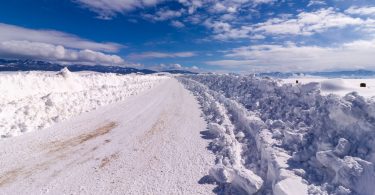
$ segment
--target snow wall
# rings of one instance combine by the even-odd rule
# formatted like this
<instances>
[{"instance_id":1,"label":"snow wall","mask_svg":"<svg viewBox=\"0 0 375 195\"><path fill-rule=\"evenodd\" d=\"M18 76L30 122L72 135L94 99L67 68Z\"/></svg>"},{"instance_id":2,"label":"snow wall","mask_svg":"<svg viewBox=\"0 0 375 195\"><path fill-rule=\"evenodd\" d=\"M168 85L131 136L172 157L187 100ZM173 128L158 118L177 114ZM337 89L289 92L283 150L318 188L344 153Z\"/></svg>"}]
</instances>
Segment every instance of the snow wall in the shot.
<instances>
[{"instance_id":1,"label":"snow wall","mask_svg":"<svg viewBox=\"0 0 375 195\"><path fill-rule=\"evenodd\" d=\"M225 185L230 184L229 191L234 189L245 194L261 193L262 194L375 194L375 174L374 170L375 156L375 99L366 99L354 92L342 97L332 95L322 96L317 82L303 85L287 84L282 84L276 80L258 78L250 76L228 75L200 75L179 77L179 81L195 94L201 105L209 126L209 132L214 138L210 146L217 157L216 166L211 169L210 174L219 184Z\"/></svg>"}]
</instances>

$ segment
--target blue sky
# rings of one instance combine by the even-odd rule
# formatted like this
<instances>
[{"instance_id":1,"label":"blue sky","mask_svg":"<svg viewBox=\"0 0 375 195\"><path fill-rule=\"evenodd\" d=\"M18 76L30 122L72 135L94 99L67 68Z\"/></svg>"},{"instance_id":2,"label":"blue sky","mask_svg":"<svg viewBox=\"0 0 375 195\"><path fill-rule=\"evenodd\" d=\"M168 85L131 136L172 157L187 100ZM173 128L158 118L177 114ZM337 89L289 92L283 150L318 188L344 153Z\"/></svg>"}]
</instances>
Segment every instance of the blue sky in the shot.
<instances>
[{"instance_id":1,"label":"blue sky","mask_svg":"<svg viewBox=\"0 0 375 195\"><path fill-rule=\"evenodd\" d=\"M201 71L246 72L261 71L318 71L322 70L375 69L375 2L367 0L252 0L85 0L16 0L0 2L0 57L43 60L70 64L74 63L114 65L158 69L181 69Z\"/></svg>"}]
</instances>

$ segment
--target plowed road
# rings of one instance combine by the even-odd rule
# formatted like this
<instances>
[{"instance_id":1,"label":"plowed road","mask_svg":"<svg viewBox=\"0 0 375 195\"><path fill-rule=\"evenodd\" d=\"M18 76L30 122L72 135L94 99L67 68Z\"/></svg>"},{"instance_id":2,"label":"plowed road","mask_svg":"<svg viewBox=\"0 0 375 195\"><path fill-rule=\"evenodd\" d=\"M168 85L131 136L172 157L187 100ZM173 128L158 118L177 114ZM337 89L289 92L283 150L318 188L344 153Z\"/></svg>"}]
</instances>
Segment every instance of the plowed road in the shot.
<instances>
[{"instance_id":1,"label":"plowed road","mask_svg":"<svg viewBox=\"0 0 375 195\"><path fill-rule=\"evenodd\" d=\"M0 194L164 194L211 194L214 186L206 184L198 184L199 180L207 174L209 169L214 162L214 156L206 149L208 141L201 138L200 132L205 130L206 126L195 98L174 79L168 79L160 85L120 103L100 108L94 112L86 113L68 121L62 122L44 130L28 133L22 136L0 141Z\"/></svg>"}]
</instances>

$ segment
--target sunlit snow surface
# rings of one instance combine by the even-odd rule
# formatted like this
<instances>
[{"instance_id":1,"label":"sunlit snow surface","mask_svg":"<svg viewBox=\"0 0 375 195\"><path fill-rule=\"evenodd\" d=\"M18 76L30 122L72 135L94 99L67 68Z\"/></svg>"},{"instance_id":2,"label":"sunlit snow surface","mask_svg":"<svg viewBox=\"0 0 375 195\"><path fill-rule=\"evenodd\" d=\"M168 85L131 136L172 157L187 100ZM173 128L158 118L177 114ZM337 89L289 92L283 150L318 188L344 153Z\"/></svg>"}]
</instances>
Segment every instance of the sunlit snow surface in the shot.
<instances>
[{"instance_id":1,"label":"sunlit snow surface","mask_svg":"<svg viewBox=\"0 0 375 195\"><path fill-rule=\"evenodd\" d=\"M11 137L22 134L25 132L46 128L52 124L95 109L101 106L121 101L130 96L135 95L144 90L150 88L165 78L153 75L148 76L140 75L123 75L96 73L92 72L72 73L65 69L60 72L8 72L0 74L0 134L1 138Z\"/></svg>"},{"instance_id":2,"label":"sunlit snow surface","mask_svg":"<svg viewBox=\"0 0 375 195\"><path fill-rule=\"evenodd\" d=\"M332 78L328 79L329 78L311 77L301 77L297 78L293 78L283 79L283 83L296 83L297 80L299 84L317 83L323 95L334 94L344 96L351 92L356 92L360 95L366 97L375 97L375 78L353 79ZM365 83L367 87L360 87L360 83Z\"/></svg>"},{"instance_id":3,"label":"sunlit snow surface","mask_svg":"<svg viewBox=\"0 0 375 195\"><path fill-rule=\"evenodd\" d=\"M362 97L358 94L372 95L373 80L364 80L369 84L367 88L359 89L359 80L306 80L299 78L299 84L295 84L295 79L285 81L248 76L232 75L209 75L188 76L181 77L180 81L196 96L202 107L206 120L209 124L208 130L213 139L209 148L216 154L216 164L210 171L210 175L221 185L224 193L238 192L282 195L291 194L373 194L375 190L375 173L374 169L375 157L375 99Z\"/></svg>"},{"instance_id":4,"label":"sunlit snow surface","mask_svg":"<svg viewBox=\"0 0 375 195\"><path fill-rule=\"evenodd\" d=\"M280 80L236 75L212 75L181 76L177 79L195 95L201 106L204 117L208 124L207 132L201 133L211 141L209 148L215 155L215 165L207 172L219 185L216 192L227 194L323 194L374 194L375 173L374 169L375 157L375 118L374 79L343 79L301 78ZM9 137L44 128L61 121L95 109L101 106L125 100L130 96L137 94L158 84L166 91L180 90L176 82L174 89L164 83L166 77L153 75L146 76L91 73L74 73L64 70L59 73L51 72L9 72L0 74L0 131L2 138ZM367 88L360 88L359 83L367 83ZM160 101L177 101L164 99L160 95Z\"/></svg>"}]
</instances>

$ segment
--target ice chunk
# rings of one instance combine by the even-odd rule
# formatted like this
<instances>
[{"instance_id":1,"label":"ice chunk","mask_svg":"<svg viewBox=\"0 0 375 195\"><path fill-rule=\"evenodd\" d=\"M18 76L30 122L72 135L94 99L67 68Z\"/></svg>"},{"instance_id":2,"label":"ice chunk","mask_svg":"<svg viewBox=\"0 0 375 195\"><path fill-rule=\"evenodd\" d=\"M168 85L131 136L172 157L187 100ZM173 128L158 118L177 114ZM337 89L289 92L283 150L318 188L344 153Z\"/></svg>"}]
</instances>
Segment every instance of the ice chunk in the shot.
<instances>
[{"instance_id":1,"label":"ice chunk","mask_svg":"<svg viewBox=\"0 0 375 195\"><path fill-rule=\"evenodd\" d=\"M250 170L246 169L241 169L237 170L223 166L219 165L214 167L209 171L211 177L213 177L217 182L222 183L230 183L235 187L243 190L247 193L249 194L253 194L257 192L262 187L263 183L263 182L262 178L257 175Z\"/></svg>"},{"instance_id":2,"label":"ice chunk","mask_svg":"<svg viewBox=\"0 0 375 195\"><path fill-rule=\"evenodd\" d=\"M340 138L337 145L336 146L334 150L335 153L340 156L344 156L348 154L350 150L350 142L347 140L343 138Z\"/></svg>"},{"instance_id":3,"label":"ice chunk","mask_svg":"<svg viewBox=\"0 0 375 195\"><path fill-rule=\"evenodd\" d=\"M71 76L72 75L68 68L66 67L65 67L61 70L59 70L61 71L57 74L63 76L65 78L67 78Z\"/></svg>"},{"instance_id":4,"label":"ice chunk","mask_svg":"<svg viewBox=\"0 0 375 195\"><path fill-rule=\"evenodd\" d=\"M303 182L301 178L295 177L289 177L291 178L287 178L281 181L276 184L273 190L273 194L276 195L307 195L308 193L308 186Z\"/></svg>"}]
</instances>

